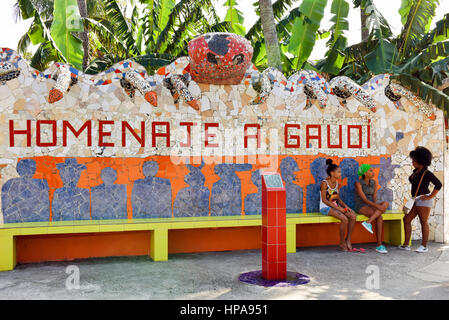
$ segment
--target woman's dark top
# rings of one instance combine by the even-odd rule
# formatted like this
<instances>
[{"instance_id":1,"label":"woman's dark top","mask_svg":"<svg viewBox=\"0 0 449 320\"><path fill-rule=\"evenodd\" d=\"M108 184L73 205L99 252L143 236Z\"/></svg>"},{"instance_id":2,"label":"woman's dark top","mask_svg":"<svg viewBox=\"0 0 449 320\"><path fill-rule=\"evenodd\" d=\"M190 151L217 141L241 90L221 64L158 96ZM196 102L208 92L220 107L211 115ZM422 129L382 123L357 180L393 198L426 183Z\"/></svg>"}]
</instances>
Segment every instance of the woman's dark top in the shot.
<instances>
[{"instance_id":1,"label":"woman's dark top","mask_svg":"<svg viewBox=\"0 0 449 320\"><path fill-rule=\"evenodd\" d=\"M365 179L362 179L358 181L361 185L362 190L365 195L365 196L369 201L374 202L373 196L375 191L375 181L371 179L370 179L368 184ZM363 206L368 206L356 192L355 197L355 204L354 209L357 213Z\"/></svg>"},{"instance_id":2,"label":"woman's dark top","mask_svg":"<svg viewBox=\"0 0 449 320\"><path fill-rule=\"evenodd\" d=\"M432 172L428 171L427 166L417 173L417 169L413 169L413 173L409 178L410 183L411 181L412 186L411 193L412 197L414 197L420 181L423 174L425 172L420 188L417 194L417 196L427 194L431 193L430 192L429 188L429 184L431 181L436 190L440 190L442 188L442 184L441 182Z\"/></svg>"}]
</instances>

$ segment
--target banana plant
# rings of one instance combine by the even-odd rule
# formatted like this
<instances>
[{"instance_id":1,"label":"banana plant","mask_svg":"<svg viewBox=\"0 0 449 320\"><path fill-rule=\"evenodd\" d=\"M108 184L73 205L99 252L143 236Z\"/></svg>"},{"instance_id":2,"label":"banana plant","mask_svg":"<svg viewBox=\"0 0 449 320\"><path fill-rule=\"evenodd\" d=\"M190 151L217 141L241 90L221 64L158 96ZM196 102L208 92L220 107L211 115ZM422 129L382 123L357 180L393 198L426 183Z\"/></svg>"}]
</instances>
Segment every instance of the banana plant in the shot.
<instances>
[{"instance_id":1,"label":"banana plant","mask_svg":"<svg viewBox=\"0 0 449 320\"><path fill-rule=\"evenodd\" d=\"M303 68L313 49L315 42L317 32L320 26L321 21L324 15L324 10L327 4L327 0L303 0L298 10L303 14L295 19L292 30L292 35L289 41L288 48L288 52L294 56L292 64L292 67L297 70Z\"/></svg>"},{"instance_id":2,"label":"banana plant","mask_svg":"<svg viewBox=\"0 0 449 320\"><path fill-rule=\"evenodd\" d=\"M349 13L349 3L345 0L332 0L331 11L332 15L331 21L333 24L330 30L331 36L327 43L328 48L329 48L326 54L326 58L318 68L320 71L332 74L338 74L345 60L344 51L347 45L347 38L345 32L349 31L349 22L347 18Z\"/></svg>"},{"instance_id":3,"label":"banana plant","mask_svg":"<svg viewBox=\"0 0 449 320\"><path fill-rule=\"evenodd\" d=\"M82 70L83 58L84 51L82 41L72 33L76 32L80 32L84 31L83 25L80 14L78 10L78 5L76 0L54 0L53 19L50 31L51 36L57 49L60 51L66 62L74 66L77 70Z\"/></svg>"},{"instance_id":4,"label":"banana plant","mask_svg":"<svg viewBox=\"0 0 449 320\"><path fill-rule=\"evenodd\" d=\"M447 87L442 85L449 83L449 70L448 66L449 58L449 14L437 22L435 27L430 31L430 27L438 1L430 0L404 0L399 11L403 25L401 33L397 36L393 35L387 21L382 16L374 5L373 0L357 0L353 2L357 6L364 6L369 18L369 37L361 42L345 49L345 62L339 74L348 76L356 80L361 84L374 75L384 73L391 73L390 78L416 94L426 102L431 103L440 108L449 116L449 99Z\"/></svg>"}]
</instances>

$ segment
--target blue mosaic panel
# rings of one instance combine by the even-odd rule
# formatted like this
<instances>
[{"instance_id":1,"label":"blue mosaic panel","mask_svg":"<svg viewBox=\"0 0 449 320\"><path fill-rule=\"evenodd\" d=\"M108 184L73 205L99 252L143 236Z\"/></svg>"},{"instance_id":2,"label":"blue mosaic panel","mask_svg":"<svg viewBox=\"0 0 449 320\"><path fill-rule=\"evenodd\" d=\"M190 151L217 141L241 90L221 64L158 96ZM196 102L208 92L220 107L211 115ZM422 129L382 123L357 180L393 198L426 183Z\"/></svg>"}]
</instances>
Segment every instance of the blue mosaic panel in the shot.
<instances>
[{"instance_id":1,"label":"blue mosaic panel","mask_svg":"<svg viewBox=\"0 0 449 320\"><path fill-rule=\"evenodd\" d=\"M251 180L253 183L258 189L259 190L255 193L249 194L245 196L244 203L244 207L245 215L250 215L254 214L257 215L261 215L262 213L261 200L261 195L262 191L261 184L262 183L261 178L261 174L260 170L256 170L252 172L251 176Z\"/></svg>"},{"instance_id":2,"label":"blue mosaic panel","mask_svg":"<svg viewBox=\"0 0 449 320\"><path fill-rule=\"evenodd\" d=\"M215 172L221 179L213 184L211 196L211 216L218 216L241 215L242 208L241 189L241 182L235 171L248 171L252 169L252 164L217 164L214 169Z\"/></svg>"},{"instance_id":3,"label":"blue mosaic panel","mask_svg":"<svg viewBox=\"0 0 449 320\"><path fill-rule=\"evenodd\" d=\"M126 185L114 184L117 178L117 172L113 168L107 167L101 171L102 184L91 189L92 209L92 220L111 219L127 219L127 200Z\"/></svg>"},{"instance_id":4,"label":"blue mosaic panel","mask_svg":"<svg viewBox=\"0 0 449 320\"><path fill-rule=\"evenodd\" d=\"M2 209L4 219L4 223L35 222L49 220L49 210L50 206L49 199L49 188L46 180L32 178L36 170L36 162L31 159L26 159L18 162L16 169L20 177L8 180L2 187L1 193Z\"/></svg>"},{"instance_id":5,"label":"blue mosaic panel","mask_svg":"<svg viewBox=\"0 0 449 320\"><path fill-rule=\"evenodd\" d=\"M282 178L285 183L286 195L286 213L302 213L303 197L303 191L301 187L293 182L295 181L296 177L295 172L299 172L299 168L295 160L291 157L285 157L281 162L280 166L281 174Z\"/></svg>"},{"instance_id":6,"label":"blue mosaic panel","mask_svg":"<svg viewBox=\"0 0 449 320\"><path fill-rule=\"evenodd\" d=\"M198 168L189 164L186 165L190 172L185 176L184 181L190 186L180 190L176 196L173 209L175 217L202 216L208 216L209 212L209 200L210 192L208 188L204 186L205 177L201 170L205 164L203 162Z\"/></svg>"},{"instance_id":7,"label":"blue mosaic panel","mask_svg":"<svg viewBox=\"0 0 449 320\"><path fill-rule=\"evenodd\" d=\"M374 165L371 167L380 168L379 173L378 182L381 187L377 192L377 202L387 201L389 204L388 210L391 210L393 199L394 201L393 191L387 187L388 183L393 179L395 175L394 170L401 166L397 165L392 165L391 162L392 162L391 158L380 158L380 165Z\"/></svg>"},{"instance_id":8,"label":"blue mosaic panel","mask_svg":"<svg viewBox=\"0 0 449 320\"><path fill-rule=\"evenodd\" d=\"M306 212L310 213L314 213L319 212L320 196L320 188L321 182L327 178L327 174L326 171L327 167L325 158L317 158L311 163L310 168L311 173L315 180L315 184L311 184L307 186L306 201Z\"/></svg>"},{"instance_id":9,"label":"blue mosaic panel","mask_svg":"<svg viewBox=\"0 0 449 320\"><path fill-rule=\"evenodd\" d=\"M90 194L88 189L76 187L82 172L86 168L85 164L79 164L75 158L69 158L63 163L59 163L56 165L63 183L63 187L55 190L52 203L52 221L77 220L90 220Z\"/></svg>"},{"instance_id":10,"label":"blue mosaic panel","mask_svg":"<svg viewBox=\"0 0 449 320\"><path fill-rule=\"evenodd\" d=\"M159 168L157 161L148 161L144 163L142 168L145 178L137 180L133 183L131 202L132 200L133 218L148 218L171 217L172 210L171 206L172 202L172 196L171 183L169 179L155 177Z\"/></svg>"},{"instance_id":11,"label":"blue mosaic panel","mask_svg":"<svg viewBox=\"0 0 449 320\"><path fill-rule=\"evenodd\" d=\"M357 171L359 167L359 163L355 160L350 158L346 158L341 161L340 165L342 175L342 179L347 178L346 186L343 186L340 190L340 196L341 200L347 204L350 208L354 208L355 204L355 183L359 178L357 174Z\"/></svg>"}]
</instances>

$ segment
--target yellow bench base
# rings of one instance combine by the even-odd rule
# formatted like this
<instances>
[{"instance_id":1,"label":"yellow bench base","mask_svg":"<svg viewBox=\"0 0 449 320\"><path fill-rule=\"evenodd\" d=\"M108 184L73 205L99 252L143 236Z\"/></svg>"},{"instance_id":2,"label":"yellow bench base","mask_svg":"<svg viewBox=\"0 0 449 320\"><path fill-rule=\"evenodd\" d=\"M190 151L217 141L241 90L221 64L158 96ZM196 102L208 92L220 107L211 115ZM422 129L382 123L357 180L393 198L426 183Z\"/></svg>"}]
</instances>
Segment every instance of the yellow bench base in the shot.
<instances>
[{"instance_id":1,"label":"yellow bench base","mask_svg":"<svg viewBox=\"0 0 449 320\"><path fill-rule=\"evenodd\" d=\"M178 229L222 228L227 227L254 227L261 226L261 215L248 216L170 218L152 219L75 221L23 223L17 224L5 224L0 227L0 271L13 270L16 264L16 237L25 235L41 235L113 232L136 231L150 231L150 257L155 261L166 261L168 257L168 231ZM307 214L288 214L286 227L287 245L287 253L296 253L296 225L303 224L339 223L339 219L319 214ZM395 245L402 244L405 238L403 224L403 214L398 212L388 212L383 215L384 223L384 242ZM357 221L366 221L366 217L358 215Z\"/></svg>"}]
</instances>

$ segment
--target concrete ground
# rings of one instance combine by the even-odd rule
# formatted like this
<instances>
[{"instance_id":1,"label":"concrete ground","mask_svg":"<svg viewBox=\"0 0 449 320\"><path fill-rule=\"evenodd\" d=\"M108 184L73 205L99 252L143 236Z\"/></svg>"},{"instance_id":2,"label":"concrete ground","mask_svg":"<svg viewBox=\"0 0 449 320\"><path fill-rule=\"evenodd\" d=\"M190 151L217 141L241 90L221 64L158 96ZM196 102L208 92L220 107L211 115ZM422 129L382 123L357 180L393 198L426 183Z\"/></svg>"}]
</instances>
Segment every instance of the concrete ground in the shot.
<instances>
[{"instance_id":1,"label":"concrete ground","mask_svg":"<svg viewBox=\"0 0 449 320\"><path fill-rule=\"evenodd\" d=\"M0 299L445 299L449 299L449 245L429 243L430 252L426 254L401 251L394 247L386 246L390 253L382 255L375 252L373 244L362 245L368 251L364 254L339 252L336 247L298 248L297 253L288 255L288 270L304 273L312 279L309 284L296 287L267 288L244 284L238 281L239 273L261 269L261 252L258 250L170 255L167 262L153 262L149 257L124 257L91 259L68 262L59 262L19 265L12 271L0 273ZM67 266L78 266L80 274L79 289L66 289L66 283L69 276L66 272ZM414 243L413 248L417 247L420 243Z\"/></svg>"}]
</instances>

